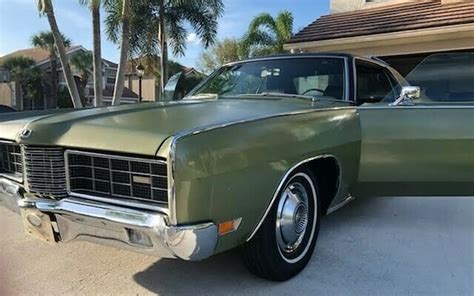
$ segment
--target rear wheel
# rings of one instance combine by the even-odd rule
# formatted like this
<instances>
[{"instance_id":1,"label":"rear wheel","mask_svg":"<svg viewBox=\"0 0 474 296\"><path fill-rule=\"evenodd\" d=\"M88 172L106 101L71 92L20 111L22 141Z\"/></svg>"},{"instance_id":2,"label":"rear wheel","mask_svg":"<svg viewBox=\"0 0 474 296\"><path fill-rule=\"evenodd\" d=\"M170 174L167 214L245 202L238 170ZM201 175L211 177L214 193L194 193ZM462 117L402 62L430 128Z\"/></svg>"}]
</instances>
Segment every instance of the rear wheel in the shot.
<instances>
[{"instance_id":1,"label":"rear wheel","mask_svg":"<svg viewBox=\"0 0 474 296\"><path fill-rule=\"evenodd\" d=\"M314 250L319 230L320 210L317 185L310 171L304 169L300 169L290 175L285 182L269 212L260 228L253 238L243 247L244 262L248 269L255 274L266 279L277 281L285 281L298 274L308 263Z\"/></svg>"}]
</instances>

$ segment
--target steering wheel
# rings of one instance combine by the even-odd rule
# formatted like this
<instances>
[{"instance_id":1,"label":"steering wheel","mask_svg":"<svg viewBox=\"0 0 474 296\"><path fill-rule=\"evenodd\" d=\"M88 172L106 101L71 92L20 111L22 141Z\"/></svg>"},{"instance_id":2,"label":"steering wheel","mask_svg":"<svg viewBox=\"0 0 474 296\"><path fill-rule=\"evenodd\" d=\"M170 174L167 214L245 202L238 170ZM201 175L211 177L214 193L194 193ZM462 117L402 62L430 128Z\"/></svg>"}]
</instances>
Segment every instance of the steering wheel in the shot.
<instances>
[{"instance_id":1,"label":"steering wheel","mask_svg":"<svg viewBox=\"0 0 474 296\"><path fill-rule=\"evenodd\" d=\"M310 92L314 91L321 92L319 93L324 94L325 91L317 88L313 88L309 89L303 92L301 95L305 95Z\"/></svg>"}]
</instances>

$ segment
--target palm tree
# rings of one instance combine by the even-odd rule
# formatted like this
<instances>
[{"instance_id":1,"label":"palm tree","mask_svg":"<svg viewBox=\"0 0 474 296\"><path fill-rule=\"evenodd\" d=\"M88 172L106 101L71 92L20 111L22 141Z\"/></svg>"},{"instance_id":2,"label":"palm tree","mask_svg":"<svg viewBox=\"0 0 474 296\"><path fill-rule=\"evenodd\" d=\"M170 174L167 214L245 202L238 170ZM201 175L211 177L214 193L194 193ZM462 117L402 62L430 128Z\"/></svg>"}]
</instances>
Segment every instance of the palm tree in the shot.
<instances>
[{"instance_id":1,"label":"palm tree","mask_svg":"<svg viewBox=\"0 0 474 296\"><path fill-rule=\"evenodd\" d=\"M106 0L104 3L108 14L107 21L109 24L111 19L113 19L114 29L114 33L112 38L110 34L110 25L107 25L107 29L110 39L115 43L120 43L120 59L116 79L112 103L112 105L119 105L123 92L126 68L130 49L131 28L130 30L131 14L131 5L136 3L135 1L131 2L130 0Z\"/></svg>"},{"instance_id":2,"label":"palm tree","mask_svg":"<svg viewBox=\"0 0 474 296\"><path fill-rule=\"evenodd\" d=\"M294 19L290 11L281 11L274 19L269 13L263 13L255 17L250 24L247 32L243 39L243 47L245 52L252 56L264 55L278 53L282 53L286 52L283 46L292 36L293 32L293 23Z\"/></svg>"},{"instance_id":3,"label":"palm tree","mask_svg":"<svg viewBox=\"0 0 474 296\"><path fill-rule=\"evenodd\" d=\"M22 98L26 98L30 100L32 107L33 107L35 101L41 98L43 89L41 71L36 67L36 63L33 59L21 56L6 59L0 66L2 68L8 69L10 71L13 82L14 81L18 84L19 88L20 95Z\"/></svg>"},{"instance_id":4,"label":"palm tree","mask_svg":"<svg viewBox=\"0 0 474 296\"><path fill-rule=\"evenodd\" d=\"M80 90L79 90L83 104L85 103L85 99L87 95L86 91L87 89L87 85L89 81L91 71L93 67L93 54L88 51L80 51L71 57L70 61L71 65L75 71L75 72L79 74L79 77L77 81L77 85L80 86Z\"/></svg>"},{"instance_id":5,"label":"palm tree","mask_svg":"<svg viewBox=\"0 0 474 296\"><path fill-rule=\"evenodd\" d=\"M75 108L82 108L82 105L77 87L72 74L66 53L66 49L65 45L63 41L63 37L59 30L56 20L53 6L51 0L38 0L37 2L40 15L44 15L47 17L51 30L62 67L67 87L71 97L72 102Z\"/></svg>"},{"instance_id":6,"label":"palm tree","mask_svg":"<svg viewBox=\"0 0 474 296\"><path fill-rule=\"evenodd\" d=\"M130 41L130 55L146 56L151 54L160 56L161 76L161 85L162 91L166 84L169 76L168 59L168 47L171 46L174 55L179 56L184 54L189 30L190 27L201 40L205 47L214 43L217 33L218 24L217 20L223 13L224 5L222 0L195 0L191 1L175 0L155 0L151 1L137 0L132 3L130 18L130 23L132 34ZM117 9L112 9L109 6L106 22L108 37L113 41L117 41L121 23Z\"/></svg>"},{"instance_id":7,"label":"palm tree","mask_svg":"<svg viewBox=\"0 0 474 296\"><path fill-rule=\"evenodd\" d=\"M43 49L49 51L49 56L51 68L50 82L51 88L51 98L47 103L49 108L56 108L58 100L59 90L58 84L59 84L57 57L57 52L53 35L51 32L40 32L32 37L31 44L35 47ZM66 47L70 47L71 43L70 39L61 34L63 42Z\"/></svg>"},{"instance_id":8,"label":"palm tree","mask_svg":"<svg viewBox=\"0 0 474 296\"><path fill-rule=\"evenodd\" d=\"M98 107L103 105L103 89L102 66L102 61L101 38L101 25L100 16L101 0L79 0L81 5L87 5L91 11L92 16L93 36L93 65L94 87L94 106Z\"/></svg>"}]
</instances>

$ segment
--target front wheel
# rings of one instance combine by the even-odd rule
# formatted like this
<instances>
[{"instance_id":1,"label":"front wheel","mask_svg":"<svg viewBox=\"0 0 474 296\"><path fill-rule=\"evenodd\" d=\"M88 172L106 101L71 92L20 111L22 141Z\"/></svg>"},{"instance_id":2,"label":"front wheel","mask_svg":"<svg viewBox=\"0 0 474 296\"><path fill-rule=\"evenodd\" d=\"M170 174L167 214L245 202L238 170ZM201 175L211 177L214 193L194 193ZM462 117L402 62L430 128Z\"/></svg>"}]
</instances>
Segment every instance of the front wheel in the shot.
<instances>
[{"instance_id":1,"label":"front wheel","mask_svg":"<svg viewBox=\"0 0 474 296\"><path fill-rule=\"evenodd\" d=\"M277 281L285 281L298 274L308 263L313 253L319 232L320 210L317 183L309 170L300 169L290 175L284 183L264 221L257 233L243 248L244 263L251 272L266 279Z\"/></svg>"}]
</instances>

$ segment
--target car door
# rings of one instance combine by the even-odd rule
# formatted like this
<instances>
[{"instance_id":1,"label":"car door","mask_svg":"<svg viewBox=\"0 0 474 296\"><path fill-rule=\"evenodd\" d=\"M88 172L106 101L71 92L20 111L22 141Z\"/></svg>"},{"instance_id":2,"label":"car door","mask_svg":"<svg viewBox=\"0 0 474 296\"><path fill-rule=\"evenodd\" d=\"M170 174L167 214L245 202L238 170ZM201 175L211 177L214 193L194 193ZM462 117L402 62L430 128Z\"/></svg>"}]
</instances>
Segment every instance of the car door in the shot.
<instances>
[{"instance_id":1,"label":"car door","mask_svg":"<svg viewBox=\"0 0 474 296\"><path fill-rule=\"evenodd\" d=\"M373 195L474 195L474 54L434 55L428 58L406 78L412 85L421 86L422 100L413 102L413 105L393 106L386 102L359 106L359 113L362 131L361 138L361 157L357 190L362 193ZM364 64L356 61L357 81L374 78L364 77ZM370 83L360 83L359 87L369 86L357 91L358 95L374 92L372 87L377 81ZM388 80L392 79L390 71L381 66L375 66L380 73L384 72ZM394 101L393 97L388 101Z\"/></svg>"}]
</instances>

